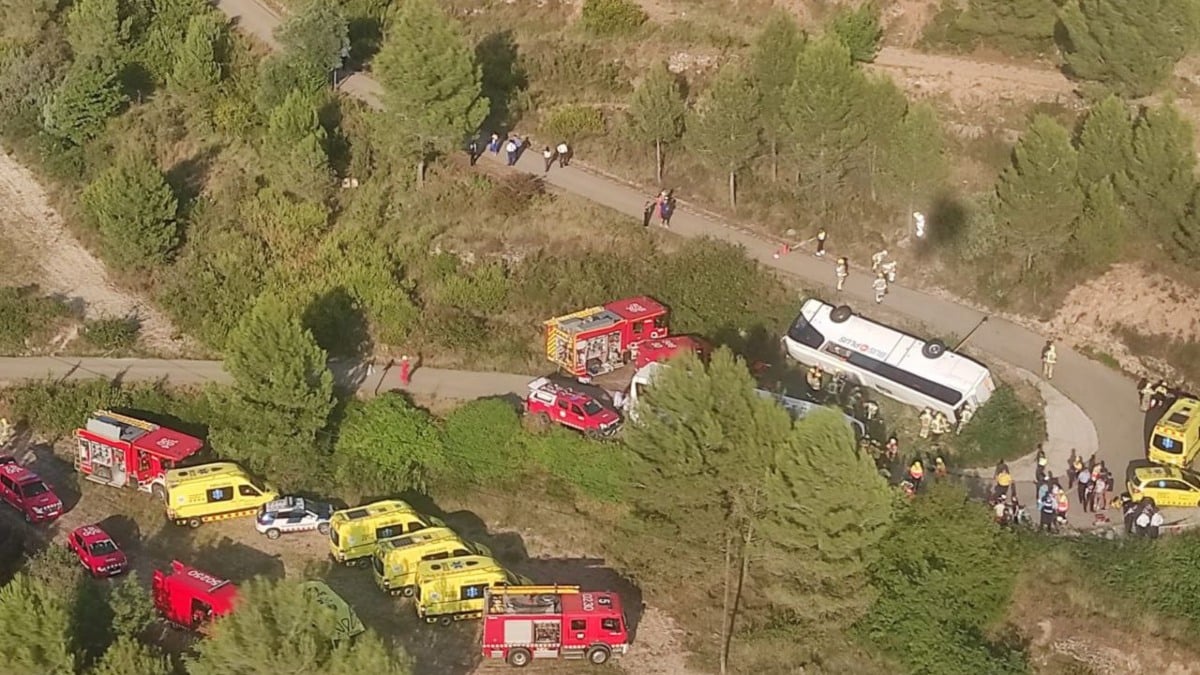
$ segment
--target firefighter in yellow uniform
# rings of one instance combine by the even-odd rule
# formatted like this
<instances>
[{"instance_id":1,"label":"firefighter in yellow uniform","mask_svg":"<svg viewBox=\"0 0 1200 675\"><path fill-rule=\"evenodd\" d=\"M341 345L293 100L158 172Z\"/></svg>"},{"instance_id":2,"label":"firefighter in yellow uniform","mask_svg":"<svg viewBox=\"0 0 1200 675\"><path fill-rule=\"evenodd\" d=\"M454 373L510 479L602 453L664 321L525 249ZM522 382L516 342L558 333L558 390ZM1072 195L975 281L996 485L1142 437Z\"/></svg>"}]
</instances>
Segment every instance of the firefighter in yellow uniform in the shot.
<instances>
[{"instance_id":1,"label":"firefighter in yellow uniform","mask_svg":"<svg viewBox=\"0 0 1200 675\"><path fill-rule=\"evenodd\" d=\"M940 442L943 436L951 431L951 427L947 417L943 413L939 411L933 417L931 425L931 432L935 443Z\"/></svg>"},{"instance_id":2,"label":"firefighter in yellow uniform","mask_svg":"<svg viewBox=\"0 0 1200 675\"><path fill-rule=\"evenodd\" d=\"M963 429L970 421L972 419L975 412L975 407L971 402L966 402L959 411L958 416L956 430L956 434L961 434Z\"/></svg>"},{"instance_id":3,"label":"firefighter in yellow uniform","mask_svg":"<svg viewBox=\"0 0 1200 675\"><path fill-rule=\"evenodd\" d=\"M920 426L919 435L920 439L927 439L930 433L933 416L932 411L927 408L922 410L919 417Z\"/></svg>"},{"instance_id":4,"label":"firefighter in yellow uniform","mask_svg":"<svg viewBox=\"0 0 1200 675\"><path fill-rule=\"evenodd\" d=\"M1048 341L1043 349L1041 358L1042 364L1043 377L1049 380L1053 380L1054 369L1057 359L1056 349L1053 341Z\"/></svg>"},{"instance_id":5,"label":"firefighter in yellow uniform","mask_svg":"<svg viewBox=\"0 0 1200 675\"><path fill-rule=\"evenodd\" d=\"M823 370L818 366L811 366L806 373L806 382L813 396L818 398L821 393L823 382Z\"/></svg>"}]
</instances>

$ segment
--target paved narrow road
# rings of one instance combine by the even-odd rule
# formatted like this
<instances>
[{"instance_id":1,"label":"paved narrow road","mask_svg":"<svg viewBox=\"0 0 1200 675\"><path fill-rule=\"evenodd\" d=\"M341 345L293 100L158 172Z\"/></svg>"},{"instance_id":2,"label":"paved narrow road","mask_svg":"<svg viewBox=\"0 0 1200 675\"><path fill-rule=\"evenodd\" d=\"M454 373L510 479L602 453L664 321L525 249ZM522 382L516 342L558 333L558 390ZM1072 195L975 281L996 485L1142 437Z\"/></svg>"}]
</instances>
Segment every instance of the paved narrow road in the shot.
<instances>
[{"instance_id":1,"label":"paved narrow road","mask_svg":"<svg viewBox=\"0 0 1200 675\"><path fill-rule=\"evenodd\" d=\"M1129 378L1068 348L1059 347L1059 363L1053 385L1084 410L1094 424L1101 453L1119 473L1125 462L1142 456L1142 419L1137 408L1135 385ZM833 277L832 259L820 259L803 252L794 252L776 260L773 256L778 244L684 205L672 220L672 231L685 236L711 236L744 245L749 255L768 266L811 283L828 285ZM943 335L967 335L986 315L976 310L935 296L898 285L892 285L886 303L889 309L905 314ZM570 168L553 170L545 177L549 184L639 219L647 191L589 169L577 162ZM973 347L997 359L1032 372L1040 371L1039 356L1045 337L1003 319L993 316L970 338ZM236 20L238 28L276 47L271 34L280 19L258 0L216 0L216 6ZM354 74L341 83L342 90L376 107L380 106L380 86L366 74ZM868 312L872 304L868 278L860 272L851 276L841 300ZM516 168L531 173L542 174L538 153L526 153ZM831 245L836 256L836 238ZM1039 72L1038 77L1053 77Z\"/></svg>"}]
</instances>

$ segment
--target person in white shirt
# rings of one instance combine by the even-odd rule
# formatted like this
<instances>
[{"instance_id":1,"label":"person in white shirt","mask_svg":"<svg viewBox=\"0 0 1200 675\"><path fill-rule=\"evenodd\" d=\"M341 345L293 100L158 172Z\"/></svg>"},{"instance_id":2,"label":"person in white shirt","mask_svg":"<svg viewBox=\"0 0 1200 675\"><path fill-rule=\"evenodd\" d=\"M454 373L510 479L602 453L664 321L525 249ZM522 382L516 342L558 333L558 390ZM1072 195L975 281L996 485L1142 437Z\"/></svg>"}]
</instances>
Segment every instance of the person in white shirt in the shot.
<instances>
[{"instance_id":1,"label":"person in white shirt","mask_svg":"<svg viewBox=\"0 0 1200 675\"><path fill-rule=\"evenodd\" d=\"M562 169L568 166L571 158L571 149L565 141L561 141L556 148L559 165Z\"/></svg>"}]
</instances>

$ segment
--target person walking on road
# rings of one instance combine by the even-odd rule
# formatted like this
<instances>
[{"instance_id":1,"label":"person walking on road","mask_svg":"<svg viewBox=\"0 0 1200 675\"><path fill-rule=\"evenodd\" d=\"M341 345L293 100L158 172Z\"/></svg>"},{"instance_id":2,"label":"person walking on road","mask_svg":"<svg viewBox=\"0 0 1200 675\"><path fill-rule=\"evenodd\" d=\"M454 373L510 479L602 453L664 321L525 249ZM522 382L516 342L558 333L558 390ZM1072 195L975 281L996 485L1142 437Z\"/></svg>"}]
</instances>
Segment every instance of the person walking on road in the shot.
<instances>
[{"instance_id":1,"label":"person walking on road","mask_svg":"<svg viewBox=\"0 0 1200 675\"><path fill-rule=\"evenodd\" d=\"M561 168L565 168L569 165L572 155L571 149L565 141L561 141L556 148L559 166Z\"/></svg>"},{"instance_id":2,"label":"person walking on road","mask_svg":"<svg viewBox=\"0 0 1200 675\"><path fill-rule=\"evenodd\" d=\"M1152 381L1148 378L1143 378L1139 383L1139 408L1141 412L1148 412L1151 408L1151 403L1153 399L1154 391L1154 387Z\"/></svg>"},{"instance_id":3,"label":"person walking on road","mask_svg":"<svg viewBox=\"0 0 1200 675\"><path fill-rule=\"evenodd\" d=\"M933 413L931 409L925 407L919 415L919 438L926 439L929 437L933 419Z\"/></svg>"},{"instance_id":4,"label":"person walking on road","mask_svg":"<svg viewBox=\"0 0 1200 675\"><path fill-rule=\"evenodd\" d=\"M555 157L553 150L548 146L544 146L542 153L544 161L544 173L548 173L551 167L553 166Z\"/></svg>"},{"instance_id":5,"label":"person walking on road","mask_svg":"<svg viewBox=\"0 0 1200 675\"><path fill-rule=\"evenodd\" d=\"M876 303L881 304L888 291L888 283L884 274L880 273L877 276L872 285L875 292L874 298Z\"/></svg>"},{"instance_id":6,"label":"person walking on road","mask_svg":"<svg viewBox=\"0 0 1200 675\"><path fill-rule=\"evenodd\" d=\"M502 144L501 136L497 133L493 132L490 137L487 149L494 154L498 155Z\"/></svg>"},{"instance_id":7,"label":"person walking on road","mask_svg":"<svg viewBox=\"0 0 1200 675\"><path fill-rule=\"evenodd\" d=\"M882 271L881 268L888 256L888 251L884 249L872 255L871 259L872 267L871 266L872 272L877 274Z\"/></svg>"},{"instance_id":8,"label":"person walking on road","mask_svg":"<svg viewBox=\"0 0 1200 675\"><path fill-rule=\"evenodd\" d=\"M1056 349L1053 340L1048 340L1043 348L1041 356L1042 368L1042 375L1048 380L1053 380L1054 367L1057 361Z\"/></svg>"},{"instance_id":9,"label":"person walking on road","mask_svg":"<svg viewBox=\"0 0 1200 675\"><path fill-rule=\"evenodd\" d=\"M1082 465L1076 476L1077 482L1077 495L1084 512L1090 512L1090 487L1092 479L1091 472L1084 467Z\"/></svg>"},{"instance_id":10,"label":"person walking on road","mask_svg":"<svg viewBox=\"0 0 1200 675\"><path fill-rule=\"evenodd\" d=\"M412 361L408 355L404 355L401 359L399 371L399 378L402 387L408 387L411 382Z\"/></svg>"},{"instance_id":11,"label":"person walking on road","mask_svg":"<svg viewBox=\"0 0 1200 675\"><path fill-rule=\"evenodd\" d=\"M895 283L896 277L896 261L886 261L881 266L881 272L889 284Z\"/></svg>"},{"instance_id":12,"label":"person walking on road","mask_svg":"<svg viewBox=\"0 0 1200 675\"><path fill-rule=\"evenodd\" d=\"M839 257L837 260L835 272L837 281L836 289L839 293L843 290L845 282L848 276L848 261L846 257Z\"/></svg>"},{"instance_id":13,"label":"person walking on road","mask_svg":"<svg viewBox=\"0 0 1200 675\"><path fill-rule=\"evenodd\" d=\"M470 166L475 166L480 155L479 148L479 139L472 137L468 144L469 162Z\"/></svg>"},{"instance_id":14,"label":"person walking on road","mask_svg":"<svg viewBox=\"0 0 1200 675\"><path fill-rule=\"evenodd\" d=\"M506 159L506 165L511 167L516 165L518 154L520 147L515 138L511 138L505 143Z\"/></svg>"},{"instance_id":15,"label":"person walking on road","mask_svg":"<svg viewBox=\"0 0 1200 675\"><path fill-rule=\"evenodd\" d=\"M660 225L664 228L669 228L671 219L676 207L676 201L673 195L673 191L664 191L661 196L661 200L659 204Z\"/></svg>"},{"instance_id":16,"label":"person walking on road","mask_svg":"<svg viewBox=\"0 0 1200 675\"><path fill-rule=\"evenodd\" d=\"M826 230L822 228L818 232L816 236L816 250L815 255L822 257L826 254L825 249L827 235Z\"/></svg>"}]
</instances>

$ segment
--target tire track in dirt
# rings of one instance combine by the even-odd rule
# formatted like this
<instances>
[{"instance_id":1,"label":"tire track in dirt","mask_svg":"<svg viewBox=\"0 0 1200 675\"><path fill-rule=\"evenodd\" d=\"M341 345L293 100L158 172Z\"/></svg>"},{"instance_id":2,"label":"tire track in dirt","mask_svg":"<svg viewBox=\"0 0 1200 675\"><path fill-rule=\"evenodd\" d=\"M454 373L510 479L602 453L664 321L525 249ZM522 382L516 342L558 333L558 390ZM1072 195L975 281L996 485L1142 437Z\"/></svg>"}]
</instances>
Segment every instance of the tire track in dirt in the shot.
<instances>
[{"instance_id":1,"label":"tire track in dirt","mask_svg":"<svg viewBox=\"0 0 1200 675\"><path fill-rule=\"evenodd\" d=\"M33 174L7 152L0 156L0 234L14 250L24 253L37 268L36 283L44 292L61 296L73 304L79 305L86 318L134 317L141 323L140 338L142 346L155 352L172 356L181 354L186 346L186 341L172 339L177 333L170 320L144 297L117 287L110 279L106 268L67 230L61 217L51 205L45 191Z\"/></svg>"}]
</instances>

